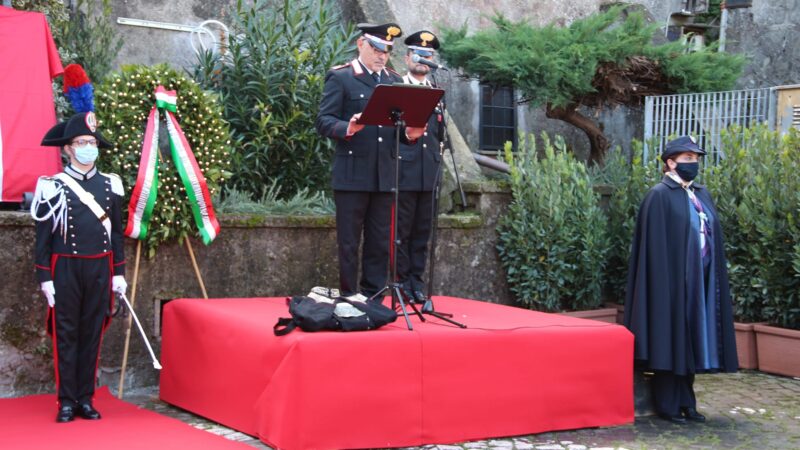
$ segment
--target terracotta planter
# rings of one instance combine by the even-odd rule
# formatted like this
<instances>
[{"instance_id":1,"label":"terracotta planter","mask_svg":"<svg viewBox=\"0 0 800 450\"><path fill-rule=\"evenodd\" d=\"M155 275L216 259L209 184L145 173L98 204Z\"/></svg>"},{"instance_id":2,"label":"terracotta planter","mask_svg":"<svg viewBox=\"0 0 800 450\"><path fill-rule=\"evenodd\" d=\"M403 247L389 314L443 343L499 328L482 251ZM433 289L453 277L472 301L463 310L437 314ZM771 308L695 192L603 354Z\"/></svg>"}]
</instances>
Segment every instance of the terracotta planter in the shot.
<instances>
[{"instance_id":1,"label":"terracotta planter","mask_svg":"<svg viewBox=\"0 0 800 450\"><path fill-rule=\"evenodd\" d=\"M776 327L760 324L754 324L754 329L756 336L758 363L759 370L772 373L796 377L800 377L800 330L795 330Z\"/></svg>"},{"instance_id":2,"label":"terracotta planter","mask_svg":"<svg viewBox=\"0 0 800 450\"><path fill-rule=\"evenodd\" d=\"M616 323L621 325L624 324L624 304L620 304L611 302L606 302L605 305L606 308L613 308L617 310L617 312Z\"/></svg>"},{"instance_id":3,"label":"terracotta planter","mask_svg":"<svg viewBox=\"0 0 800 450\"><path fill-rule=\"evenodd\" d=\"M613 308L602 308L593 310L579 311L563 312L559 314L588 319L617 324L617 309Z\"/></svg>"},{"instance_id":4,"label":"terracotta planter","mask_svg":"<svg viewBox=\"0 0 800 450\"><path fill-rule=\"evenodd\" d=\"M758 369L758 356L756 341L756 337L753 323L744 323L734 322L736 344L739 363L739 367L743 369Z\"/></svg>"}]
</instances>

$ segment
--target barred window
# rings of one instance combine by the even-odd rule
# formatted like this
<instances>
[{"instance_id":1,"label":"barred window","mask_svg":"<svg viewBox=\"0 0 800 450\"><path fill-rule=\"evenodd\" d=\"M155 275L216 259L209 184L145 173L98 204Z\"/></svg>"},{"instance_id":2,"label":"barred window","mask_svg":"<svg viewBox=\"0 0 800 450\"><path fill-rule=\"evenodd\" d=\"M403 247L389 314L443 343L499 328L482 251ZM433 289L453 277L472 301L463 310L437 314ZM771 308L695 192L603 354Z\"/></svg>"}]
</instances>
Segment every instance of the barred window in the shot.
<instances>
[{"instance_id":1,"label":"barred window","mask_svg":"<svg viewBox=\"0 0 800 450\"><path fill-rule=\"evenodd\" d=\"M516 148L516 116L514 104L514 90L509 87L494 87L487 85L481 85L480 116L479 120L480 134L479 150L497 150L502 149L506 141L511 141Z\"/></svg>"}]
</instances>

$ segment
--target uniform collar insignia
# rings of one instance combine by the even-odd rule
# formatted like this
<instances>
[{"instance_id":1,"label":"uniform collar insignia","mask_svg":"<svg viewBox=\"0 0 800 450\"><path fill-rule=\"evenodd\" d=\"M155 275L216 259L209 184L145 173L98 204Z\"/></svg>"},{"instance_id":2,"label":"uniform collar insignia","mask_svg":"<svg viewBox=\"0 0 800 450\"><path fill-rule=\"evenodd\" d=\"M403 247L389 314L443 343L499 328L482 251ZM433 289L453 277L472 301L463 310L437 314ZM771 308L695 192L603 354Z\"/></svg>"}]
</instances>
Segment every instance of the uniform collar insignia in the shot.
<instances>
[{"instance_id":1,"label":"uniform collar insignia","mask_svg":"<svg viewBox=\"0 0 800 450\"><path fill-rule=\"evenodd\" d=\"M97 171L96 165L91 168L88 172L84 173L70 165L68 165L64 168L64 172L74 178L81 181L87 180L91 178L96 175Z\"/></svg>"}]
</instances>

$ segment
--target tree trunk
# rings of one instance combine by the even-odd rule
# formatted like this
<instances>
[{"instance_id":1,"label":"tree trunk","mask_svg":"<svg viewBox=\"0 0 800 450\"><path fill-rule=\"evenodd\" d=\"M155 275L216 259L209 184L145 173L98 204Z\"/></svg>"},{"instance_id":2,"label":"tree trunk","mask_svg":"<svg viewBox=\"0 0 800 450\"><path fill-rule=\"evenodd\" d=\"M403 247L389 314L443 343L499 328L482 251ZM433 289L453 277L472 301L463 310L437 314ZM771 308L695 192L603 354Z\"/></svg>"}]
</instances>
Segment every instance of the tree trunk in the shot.
<instances>
[{"instance_id":1,"label":"tree trunk","mask_svg":"<svg viewBox=\"0 0 800 450\"><path fill-rule=\"evenodd\" d=\"M582 130L587 136L590 142L590 154L587 163L590 165L604 165L604 159L609 146L609 142L598 125L590 119L577 111L577 105L569 105L565 107L554 107L550 104L546 105L546 117L564 121Z\"/></svg>"}]
</instances>

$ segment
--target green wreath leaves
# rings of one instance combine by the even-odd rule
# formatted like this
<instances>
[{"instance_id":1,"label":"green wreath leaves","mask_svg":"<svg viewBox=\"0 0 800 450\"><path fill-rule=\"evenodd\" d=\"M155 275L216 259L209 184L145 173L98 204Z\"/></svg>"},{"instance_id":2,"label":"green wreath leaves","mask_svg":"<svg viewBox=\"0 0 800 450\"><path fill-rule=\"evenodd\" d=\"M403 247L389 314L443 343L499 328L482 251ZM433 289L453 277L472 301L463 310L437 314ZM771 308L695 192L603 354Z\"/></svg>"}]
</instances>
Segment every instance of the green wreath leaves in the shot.
<instances>
[{"instance_id":1,"label":"green wreath leaves","mask_svg":"<svg viewBox=\"0 0 800 450\"><path fill-rule=\"evenodd\" d=\"M114 144L113 148L103 151L98 163L100 170L121 175L126 191L123 218L127 222L127 205L137 178L143 138L149 112L155 103L154 91L161 84L168 90L177 90L178 102L176 116L194 153L199 166L203 172L211 195L219 192L222 182L230 176L231 143L229 126L223 118L222 109L215 94L204 91L193 81L169 66L163 64L154 66L131 65L123 67L121 72L112 74L96 88L95 102L100 131ZM158 195L152 218L150 231L144 242L149 258L154 255L159 244L192 235L198 235L187 196L171 158L162 114L159 141L160 155Z\"/></svg>"}]
</instances>

